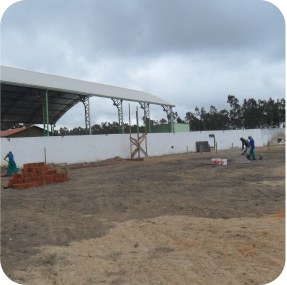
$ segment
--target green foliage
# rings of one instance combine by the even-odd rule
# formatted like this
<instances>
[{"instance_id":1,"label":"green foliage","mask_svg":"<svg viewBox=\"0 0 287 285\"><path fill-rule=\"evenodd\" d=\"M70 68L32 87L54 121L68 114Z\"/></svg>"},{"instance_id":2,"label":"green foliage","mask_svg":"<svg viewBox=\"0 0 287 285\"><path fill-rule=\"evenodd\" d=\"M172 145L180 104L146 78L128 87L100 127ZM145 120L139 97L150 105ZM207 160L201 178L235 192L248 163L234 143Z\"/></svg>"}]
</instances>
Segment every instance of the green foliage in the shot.
<instances>
[{"instance_id":1,"label":"green foliage","mask_svg":"<svg viewBox=\"0 0 287 285\"><path fill-rule=\"evenodd\" d=\"M173 114L173 121L180 123L189 123L191 131L213 130L221 130L263 128L278 127L284 125L285 127L285 99L277 100L276 102L271 98L267 101L263 100L245 99L241 107L238 99L233 95L228 95L227 102L230 106L229 110L224 109L219 111L215 106L211 106L208 112L203 107L199 108L197 106L193 112L187 112L183 121L175 111ZM91 127L91 134L117 134L122 132L118 122L104 122L100 124L96 124ZM69 135L85 135L86 131L85 128L77 127L71 130L64 128L55 131L54 135L66 136ZM149 127L149 123L152 126L169 123L170 118L164 119L157 121L142 117L142 119ZM131 128L128 124L124 124L124 133L136 133L137 131L137 125L132 125ZM139 130L140 134L145 132L145 127L140 125Z\"/></svg>"},{"instance_id":2,"label":"green foliage","mask_svg":"<svg viewBox=\"0 0 287 285\"><path fill-rule=\"evenodd\" d=\"M104 135L113 134L117 134L122 133L121 130L120 126L118 122L111 122L113 123L108 122L104 122L100 124L91 125L91 132L93 135L98 134L106 134ZM87 133L86 129L81 127L77 127L70 130L65 127L54 131L53 135L58 136L79 135L86 135ZM130 128L128 124L124 124L124 133L128 133L130 132ZM131 128L131 133L136 133L137 131L137 125L132 125ZM145 132L145 127L141 126L140 125L139 130L140 134Z\"/></svg>"},{"instance_id":3,"label":"green foliage","mask_svg":"<svg viewBox=\"0 0 287 285\"><path fill-rule=\"evenodd\" d=\"M246 128L244 129L261 128L270 128L279 127L283 125L285 126L285 99L278 100L275 102L271 97L268 101L262 100L258 100L258 103L254 98L244 100L242 107L239 103L239 100L233 95L228 95L227 102L230 106L230 110L222 110L218 112L214 106L210 106L210 109L208 113L204 108L195 107L195 112L187 112L186 114L185 121L190 124L190 129L194 131L209 130L222 130L239 129Z\"/></svg>"}]
</instances>

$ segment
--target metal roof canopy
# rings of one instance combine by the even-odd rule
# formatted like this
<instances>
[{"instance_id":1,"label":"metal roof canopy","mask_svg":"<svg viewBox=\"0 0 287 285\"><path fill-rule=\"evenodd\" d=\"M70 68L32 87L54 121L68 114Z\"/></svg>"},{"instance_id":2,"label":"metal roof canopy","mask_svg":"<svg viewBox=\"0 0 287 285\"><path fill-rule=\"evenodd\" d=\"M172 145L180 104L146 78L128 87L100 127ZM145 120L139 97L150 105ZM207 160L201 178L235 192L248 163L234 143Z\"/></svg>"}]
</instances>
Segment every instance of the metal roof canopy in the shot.
<instances>
[{"instance_id":1,"label":"metal roof canopy","mask_svg":"<svg viewBox=\"0 0 287 285\"><path fill-rule=\"evenodd\" d=\"M122 102L123 100L137 102L144 105L154 104L160 105L165 109L171 109L175 106L155 96L145 92L125 88L90 82L47 74L20 69L5 66L1 66L1 122L9 122L35 124L55 124L66 112L79 102L83 102L85 106L85 113L89 112L89 106L85 104L87 99L91 96L103 97L112 99L118 108L119 113L122 112L121 108L118 104L118 101ZM47 121L45 122L45 113L46 111Z\"/></svg>"}]
</instances>

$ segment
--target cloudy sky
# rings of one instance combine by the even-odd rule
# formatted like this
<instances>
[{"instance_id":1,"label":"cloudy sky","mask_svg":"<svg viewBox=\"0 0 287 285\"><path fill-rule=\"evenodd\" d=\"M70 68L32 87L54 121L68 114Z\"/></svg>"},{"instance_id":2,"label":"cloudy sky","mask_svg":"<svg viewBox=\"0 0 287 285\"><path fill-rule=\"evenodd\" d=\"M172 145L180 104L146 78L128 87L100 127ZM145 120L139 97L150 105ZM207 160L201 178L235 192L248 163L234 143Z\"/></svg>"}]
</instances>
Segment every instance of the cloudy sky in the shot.
<instances>
[{"instance_id":1,"label":"cloudy sky","mask_svg":"<svg viewBox=\"0 0 287 285\"><path fill-rule=\"evenodd\" d=\"M236 95L242 105L244 99L253 98L257 100L280 99L285 97L285 28L284 17L278 8L269 2L257 0L70 0L25 0L8 7L1 20L1 64L14 67L140 90L150 93L174 105L174 109L183 120L188 111L194 112L194 107L204 107L207 111L212 104L219 110L230 107L226 102L228 94ZM93 97L91 101L91 124L106 121L117 121L117 110L110 99ZM71 127L84 126L84 106L80 103L60 119L57 125ZM160 106L151 107L151 120L165 118L165 114ZM125 120L128 124L128 103L124 103ZM135 113L135 105L130 109Z\"/></svg>"}]
</instances>

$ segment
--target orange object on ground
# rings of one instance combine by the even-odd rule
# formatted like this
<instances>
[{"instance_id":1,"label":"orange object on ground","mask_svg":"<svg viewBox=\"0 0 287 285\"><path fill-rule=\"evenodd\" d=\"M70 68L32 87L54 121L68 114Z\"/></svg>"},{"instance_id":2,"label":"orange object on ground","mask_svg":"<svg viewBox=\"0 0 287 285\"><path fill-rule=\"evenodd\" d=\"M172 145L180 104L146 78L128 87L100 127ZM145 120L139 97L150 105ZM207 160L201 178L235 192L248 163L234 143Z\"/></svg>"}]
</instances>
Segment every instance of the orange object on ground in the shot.
<instances>
[{"instance_id":1,"label":"orange object on ground","mask_svg":"<svg viewBox=\"0 0 287 285\"><path fill-rule=\"evenodd\" d=\"M53 168L49 168L44 162L40 162L36 163L30 163L24 164L21 173L15 174L10 179L8 186L11 188L20 190L28 188L35 187L47 184L58 183L68 181L67 172L65 173L60 172Z\"/></svg>"}]
</instances>

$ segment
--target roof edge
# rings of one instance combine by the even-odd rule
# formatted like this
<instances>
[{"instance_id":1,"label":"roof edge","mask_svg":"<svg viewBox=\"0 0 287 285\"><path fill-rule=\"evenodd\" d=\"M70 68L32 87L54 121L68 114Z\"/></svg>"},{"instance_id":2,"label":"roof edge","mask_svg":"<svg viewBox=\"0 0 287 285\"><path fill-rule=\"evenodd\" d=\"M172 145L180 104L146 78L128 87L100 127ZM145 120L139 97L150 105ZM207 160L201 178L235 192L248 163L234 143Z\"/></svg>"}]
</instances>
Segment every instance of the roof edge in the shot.
<instances>
[{"instance_id":1,"label":"roof edge","mask_svg":"<svg viewBox=\"0 0 287 285\"><path fill-rule=\"evenodd\" d=\"M175 107L175 106L164 100L151 94L145 92L132 89L97 83L55 75L20 69L1 65L1 75L0 81L6 84L17 85L47 90L51 90L83 95L125 100L128 101L149 103L151 104Z\"/></svg>"}]
</instances>

